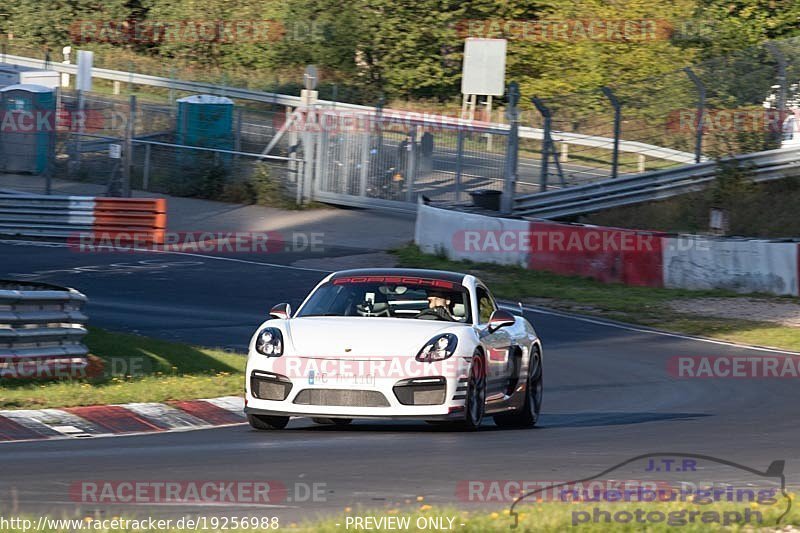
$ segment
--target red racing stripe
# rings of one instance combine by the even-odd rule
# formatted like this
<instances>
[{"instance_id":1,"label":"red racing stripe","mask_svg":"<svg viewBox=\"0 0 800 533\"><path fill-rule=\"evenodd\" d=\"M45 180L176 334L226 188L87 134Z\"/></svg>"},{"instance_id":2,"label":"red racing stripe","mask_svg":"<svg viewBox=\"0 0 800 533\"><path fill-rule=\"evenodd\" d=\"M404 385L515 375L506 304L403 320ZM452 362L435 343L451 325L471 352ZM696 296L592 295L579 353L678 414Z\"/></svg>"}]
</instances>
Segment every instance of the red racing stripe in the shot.
<instances>
[{"instance_id":1,"label":"red racing stripe","mask_svg":"<svg viewBox=\"0 0 800 533\"><path fill-rule=\"evenodd\" d=\"M120 406L91 406L87 407L77 407L62 409L114 433L146 432L153 431L160 431L168 428L157 425L153 422L130 411Z\"/></svg>"},{"instance_id":2,"label":"red racing stripe","mask_svg":"<svg viewBox=\"0 0 800 533\"><path fill-rule=\"evenodd\" d=\"M232 412L205 401L201 400L194 400L190 401L181 401L171 402L172 405L196 417L208 422L213 425L220 425L238 423L244 422L243 416Z\"/></svg>"}]
</instances>

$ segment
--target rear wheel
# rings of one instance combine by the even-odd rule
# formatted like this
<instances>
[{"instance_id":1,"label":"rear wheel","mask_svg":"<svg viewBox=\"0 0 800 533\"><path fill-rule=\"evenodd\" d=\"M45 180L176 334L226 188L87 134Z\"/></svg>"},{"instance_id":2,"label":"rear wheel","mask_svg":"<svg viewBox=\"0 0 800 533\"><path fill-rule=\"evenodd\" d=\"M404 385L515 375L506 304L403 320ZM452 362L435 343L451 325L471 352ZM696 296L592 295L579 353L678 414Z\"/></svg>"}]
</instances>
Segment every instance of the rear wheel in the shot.
<instances>
[{"instance_id":1,"label":"rear wheel","mask_svg":"<svg viewBox=\"0 0 800 533\"><path fill-rule=\"evenodd\" d=\"M543 395L542 364L542 359L538 347L534 347L531 354L525 396L525 401L523 406L520 410L510 413L495 415L494 420L497 426L505 428L529 428L535 426L539 419Z\"/></svg>"},{"instance_id":2,"label":"rear wheel","mask_svg":"<svg viewBox=\"0 0 800 533\"><path fill-rule=\"evenodd\" d=\"M263 415L247 414L247 420L251 427L257 430L271 430L282 429L286 427L289 421L289 416L273 416Z\"/></svg>"}]
</instances>

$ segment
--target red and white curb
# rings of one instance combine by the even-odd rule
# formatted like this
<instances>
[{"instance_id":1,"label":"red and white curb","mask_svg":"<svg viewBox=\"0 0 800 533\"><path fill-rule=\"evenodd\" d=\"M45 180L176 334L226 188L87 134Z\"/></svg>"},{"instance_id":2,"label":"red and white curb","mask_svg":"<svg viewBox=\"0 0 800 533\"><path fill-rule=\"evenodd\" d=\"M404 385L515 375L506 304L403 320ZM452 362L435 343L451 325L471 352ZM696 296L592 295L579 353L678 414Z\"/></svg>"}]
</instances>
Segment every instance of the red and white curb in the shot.
<instances>
[{"instance_id":1,"label":"red and white curb","mask_svg":"<svg viewBox=\"0 0 800 533\"><path fill-rule=\"evenodd\" d=\"M243 411L244 403L242 398L230 396L210 399L175 401L167 403L136 403L113 405L74 407L59 409L25 410L0 410L0 442L65 438L81 438L198 429L244 423L246 419Z\"/></svg>"}]
</instances>

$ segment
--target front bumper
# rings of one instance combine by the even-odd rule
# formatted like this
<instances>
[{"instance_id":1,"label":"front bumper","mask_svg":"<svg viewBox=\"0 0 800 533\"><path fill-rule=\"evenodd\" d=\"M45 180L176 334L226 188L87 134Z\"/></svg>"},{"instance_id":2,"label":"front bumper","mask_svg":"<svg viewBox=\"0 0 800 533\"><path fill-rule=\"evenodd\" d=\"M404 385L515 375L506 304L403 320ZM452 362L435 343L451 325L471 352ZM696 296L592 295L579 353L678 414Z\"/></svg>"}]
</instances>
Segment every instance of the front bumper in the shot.
<instances>
[{"instance_id":1,"label":"front bumper","mask_svg":"<svg viewBox=\"0 0 800 533\"><path fill-rule=\"evenodd\" d=\"M269 410L247 406L243 411L248 414L271 416L285 416L315 418L353 418L379 420L415 420L452 421L463 418L463 406L454 411L447 414L388 414L374 415L339 413L322 413L324 412L313 413Z\"/></svg>"},{"instance_id":2,"label":"front bumper","mask_svg":"<svg viewBox=\"0 0 800 533\"><path fill-rule=\"evenodd\" d=\"M376 419L402 419L453 420L463 417L466 374L456 377L439 376L435 375L400 379L384 377L369 377L365 379L340 379L329 376L319 376L300 378L290 378L276 372L249 368L246 386L245 413L275 416L330 417Z\"/></svg>"}]
</instances>

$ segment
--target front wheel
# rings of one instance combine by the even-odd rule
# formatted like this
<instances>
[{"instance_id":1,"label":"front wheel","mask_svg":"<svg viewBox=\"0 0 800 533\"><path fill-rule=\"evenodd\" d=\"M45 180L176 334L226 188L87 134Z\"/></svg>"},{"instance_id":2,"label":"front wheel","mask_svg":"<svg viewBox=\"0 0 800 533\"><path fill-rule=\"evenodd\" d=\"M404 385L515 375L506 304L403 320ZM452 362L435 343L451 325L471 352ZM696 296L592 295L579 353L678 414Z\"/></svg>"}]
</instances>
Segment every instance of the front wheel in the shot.
<instances>
[{"instance_id":1,"label":"front wheel","mask_svg":"<svg viewBox=\"0 0 800 533\"><path fill-rule=\"evenodd\" d=\"M510 413L495 415L494 420L497 426L505 428L529 428L535 426L538 421L540 414L543 396L542 361L541 355L538 347L534 347L531 353L524 405L520 410Z\"/></svg>"},{"instance_id":2,"label":"front wheel","mask_svg":"<svg viewBox=\"0 0 800 533\"><path fill-rule=\"evenodd\" d=\"M465 415L461 425L465 430L474 430L478 429L483 419L485 411L486 395L486 371L485 360L480 352L476 352L473 356L469 371L465 402Z\"/></svg>"},{"instance_id":3,"label":"front wheel","mask_svg":"<svg viewBox=\"0 0 800 533\"><path fill-rule=\"evenodd\" d=\"M253 429L260 430L273 430L282 429L286 427L289 421L289 416L273 416L248 414L247 417L248 422Z\"/></svg>"}]
</instances>

